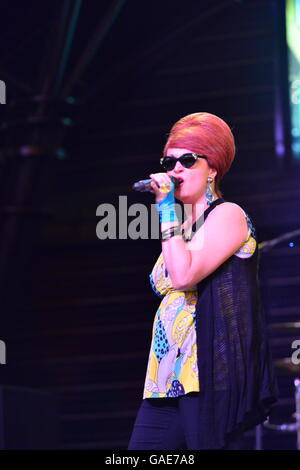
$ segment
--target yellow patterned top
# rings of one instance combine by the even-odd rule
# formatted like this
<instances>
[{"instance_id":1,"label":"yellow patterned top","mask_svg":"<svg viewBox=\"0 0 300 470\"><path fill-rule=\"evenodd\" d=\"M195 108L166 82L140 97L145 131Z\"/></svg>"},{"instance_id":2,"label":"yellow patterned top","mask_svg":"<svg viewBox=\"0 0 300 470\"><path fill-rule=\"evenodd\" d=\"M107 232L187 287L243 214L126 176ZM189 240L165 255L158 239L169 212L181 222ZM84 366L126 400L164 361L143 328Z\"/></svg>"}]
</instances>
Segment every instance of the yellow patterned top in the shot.
<instances>
[{"instance_id":1,"label":"yellow patterned top","mask_svg":"<svg viewBox=\"0 0 300 470\"><path fill-rule=\"evenodd\" d=\"M197 350L195 320L195 308L197 300L197 286L185 291L179 291L174 289L164 263L162 252L156 262L150 276L151 285L156 294L163 298L155 315L152 333L152 340L147 369L143 398L150 398L175 397L200 390L197 361ZM247 258L253 255L256 247L255 231L247 214L243 211L248 224L248 238L234 254L241 258Z\"/></svg>"}]
</instances>

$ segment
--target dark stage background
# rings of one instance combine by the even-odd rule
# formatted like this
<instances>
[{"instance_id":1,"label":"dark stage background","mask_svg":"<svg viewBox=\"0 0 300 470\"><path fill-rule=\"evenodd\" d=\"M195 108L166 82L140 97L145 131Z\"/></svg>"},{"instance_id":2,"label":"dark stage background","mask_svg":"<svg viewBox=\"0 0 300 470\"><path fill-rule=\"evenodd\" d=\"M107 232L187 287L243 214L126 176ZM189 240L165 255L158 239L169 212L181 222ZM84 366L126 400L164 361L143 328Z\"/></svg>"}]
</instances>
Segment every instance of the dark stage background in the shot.
<instances>
[{"instance_id":1,"label":"dark stage background","mask_svg":"<svg viewBox=\"0 0 300 470\"><path fill-rule=\"evenodd\" d=\"M0 1L0 79L6 82L7 104L0 107L1 127L0 199L1 219L0 233L1 319L0 339L6 343L6 364L0 364L3 406L7 414L3 427L4 435L13 426L9 446L23 446L21 437L32 432L30 424L44 436L44 441L27 446L69 449L125 449L142 395L154 315L159 301L151 289L148 277L161 247L158 240L99 240L96 235L96 208L104 202L118 206L119 195L127 195L128 203L152 201L152 196L133 193L130 188L133 182L159 170L159 160L167 134L172 124L183 115L200 111L212 112L226 120L233 130L237 145L236 159L221 188L226 199L242 205L256 223L259 243L300 227L300 173L289 151L289 128L283 10L281 1L186 0L70 1L11 1ZM291 342L297 338L295 331L271 327L281 322L298 322L300 309L299 238L295 237L293 248L286 240L261 256L260 276L263 300L268 318L274 359L291 357ZM280 400L273 422L290 421L295 408L292 376L279 376ZM263 430L263 448L296 448L296 435ZM276 152L275 125L282 124L285 151L279 158ZM245 449L255 447L255 432L249 432L245 439ZM14 410L18 404L18 413L9 412L5 396ZM14 441L17 428L20 434L18 444ZM39 400L25 398L36 393ZM30 411L30 420L22 418Z\"/></svg>"}]
</instances>

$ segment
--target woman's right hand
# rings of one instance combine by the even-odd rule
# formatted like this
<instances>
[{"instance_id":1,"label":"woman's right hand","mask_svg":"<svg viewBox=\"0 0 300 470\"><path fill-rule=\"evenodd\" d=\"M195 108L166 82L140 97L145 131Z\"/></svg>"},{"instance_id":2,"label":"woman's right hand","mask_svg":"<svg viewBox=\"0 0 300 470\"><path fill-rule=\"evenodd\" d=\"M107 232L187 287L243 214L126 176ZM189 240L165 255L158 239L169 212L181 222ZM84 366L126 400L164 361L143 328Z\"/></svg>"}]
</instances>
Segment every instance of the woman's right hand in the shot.
<instances>
[{"instance_id":1,"label":"woman's right hand","mask_svg":"<svg viewBox=\"0 0 300 470\"><path fill-rule=\"evenodd\" d=\"M152 189L150 192L154 193L156 198L156 203L160 202L172 191L174 191L174 184L171 180L167 173L154 173L156 174L151 174L149 175L152 181L151 181L150 185Z\"/></svg>"}]
</instances>

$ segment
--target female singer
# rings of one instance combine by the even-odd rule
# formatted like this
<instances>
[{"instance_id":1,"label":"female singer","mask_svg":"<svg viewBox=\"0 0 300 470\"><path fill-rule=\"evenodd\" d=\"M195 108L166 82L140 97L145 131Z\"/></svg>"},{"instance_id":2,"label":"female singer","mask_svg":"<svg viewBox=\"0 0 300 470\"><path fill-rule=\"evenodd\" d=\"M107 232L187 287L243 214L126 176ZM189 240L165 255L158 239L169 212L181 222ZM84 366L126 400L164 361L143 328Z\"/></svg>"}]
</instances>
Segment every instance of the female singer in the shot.
<instances>
[{"instance_id":1,"label":"female singer","mask_svg":"<svg viewBox=\"0 0 300 470\"><path fill-rule=\"evenodd\" d=\"M172 128L165 147L161 163L164 172L151 174L151 184L160 218L162 241L162 251L153 268L150 279L153 290L162 299L155 317L142 403L136 419L128 449L241 449L243 432L264 421L270 412L270 405L276 401L277 389L266 333L264 316L261 308L257 275L258 269L258 249L254 226L249 217L239 205L223 200L219 182L229 169L235 156L235 142L230 128L221 118L209 113L194 113L180 119ZM175 209L175 198L192 209L184 223L180 225ZM171 175L181 181L175 190Z\"/></svg>"}]
</instances>

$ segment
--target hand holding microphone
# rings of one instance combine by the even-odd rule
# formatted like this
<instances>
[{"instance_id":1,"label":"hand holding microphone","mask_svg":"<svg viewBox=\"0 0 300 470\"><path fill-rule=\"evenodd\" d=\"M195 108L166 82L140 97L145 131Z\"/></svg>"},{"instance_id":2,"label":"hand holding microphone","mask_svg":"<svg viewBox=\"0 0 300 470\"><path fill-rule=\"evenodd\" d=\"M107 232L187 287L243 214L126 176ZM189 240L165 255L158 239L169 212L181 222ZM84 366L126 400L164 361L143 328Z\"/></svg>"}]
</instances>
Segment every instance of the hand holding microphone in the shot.
<instances>
[{"instance_id":1,"label":"hand holding microphone","mask_svg":"<svg viewBox=\"0 0 300 470\"><path fill-rule=\"evenodd\" d=\"M136 191L143 192L151 192L153 188L152 189L151 182L154 180L150 179L145 179L147 180L141 180L133 184L132 189ZM176 189L179 186L180 182L181 181L172 176L170 176L171 181L174 183Z\"/></svg>"},{"instance_id":2,"label":"hand holding microphone","mask_svg":"<svg viewBox=\"0 0 300 470\"><path fill-rule=\"evenodd\" d=\"M175 207L175 198L174 193L175 187L179 187L180 181L176 177L170 176L165 173L157 173L155 174L150 174L151 179L147 180L143 180L138 182L133 185L133 189L139 191L145 192L146 191L154 192L156 196L156 207L159 213L161 223L168 222L178 222Z\"/></svg>"}]
</instances>

